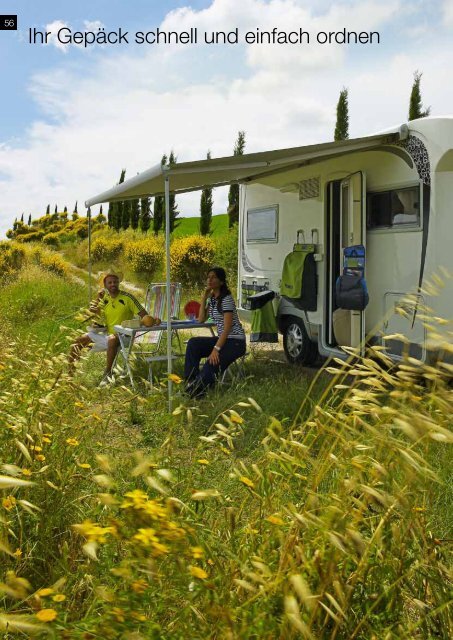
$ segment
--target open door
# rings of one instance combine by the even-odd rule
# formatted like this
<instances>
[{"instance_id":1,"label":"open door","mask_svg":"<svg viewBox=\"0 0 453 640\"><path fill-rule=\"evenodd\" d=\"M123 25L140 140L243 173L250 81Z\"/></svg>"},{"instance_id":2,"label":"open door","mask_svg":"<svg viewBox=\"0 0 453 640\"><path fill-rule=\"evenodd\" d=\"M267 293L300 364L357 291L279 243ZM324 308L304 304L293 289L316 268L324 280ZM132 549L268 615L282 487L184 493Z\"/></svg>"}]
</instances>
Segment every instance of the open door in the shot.
<instances>
[{"instance_id":1,"label":"open door","mask_svg":"<svg viewBox=\"0 0 453 640\"><path fill-rule=\"evenodd\" d=\"M328 315L330 319L328 330L327 340L330 347L347 346L358 347L365 340L365 311L353 311L336 308L335 295L335 284L336 280L343 270L343 252L346 247L357 245L365 246L366 236L366 182L365 173L358 171L335 183L331 183L330 211L330 247L331 257L329 261L329 294Z\"/></svg>"}]
</instances>

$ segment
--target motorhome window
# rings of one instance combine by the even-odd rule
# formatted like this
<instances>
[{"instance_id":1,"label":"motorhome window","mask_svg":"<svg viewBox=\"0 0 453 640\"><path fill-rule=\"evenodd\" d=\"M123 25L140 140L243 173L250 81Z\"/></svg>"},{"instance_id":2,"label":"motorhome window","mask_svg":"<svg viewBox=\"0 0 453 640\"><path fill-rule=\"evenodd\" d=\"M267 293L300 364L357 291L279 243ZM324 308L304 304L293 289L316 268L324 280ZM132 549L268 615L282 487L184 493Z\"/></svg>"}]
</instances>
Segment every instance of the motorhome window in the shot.
<instances>
[{"instance_id":1,"label":"motorhome window","mask_svg":"<svg viewBox=\"0 0 453 640\"><path fill-rule=\"evenodd\" d=\"M400 228L406 226L419 226L420 222L420 190L418 186L411 187L368 194L367 213L367 229L388 228Z\"/></svg>"},{"instance_id":2,"label":"motorhome window","mask_svg":"<svg viewBox=\"0 0 453 640\"><path fill-rule=\"evenodd\" d=\"M276 207L270 207L248 210L247 213L247 242L278 242L278 208Z\"/></svg>"}]
</instances>

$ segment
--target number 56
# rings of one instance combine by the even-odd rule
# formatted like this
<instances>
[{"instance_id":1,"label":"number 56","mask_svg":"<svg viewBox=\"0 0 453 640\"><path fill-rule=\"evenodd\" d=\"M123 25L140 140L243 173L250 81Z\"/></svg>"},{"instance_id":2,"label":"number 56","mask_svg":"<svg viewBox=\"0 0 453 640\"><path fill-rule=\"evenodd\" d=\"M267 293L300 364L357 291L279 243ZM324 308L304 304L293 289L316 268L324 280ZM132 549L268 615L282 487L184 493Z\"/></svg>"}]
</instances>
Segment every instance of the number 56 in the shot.
<instances>
[{"instance_id":1,"label":"number 56","mask_svg":"<svg viewBox=\"0 0 453 640\"><path fill-rule=\"evenodd\" d=\"M4 26L7 27L14 27L15 25L15 21L13 19L9 19L4 21Z\"/></svg>"}]
</instances>

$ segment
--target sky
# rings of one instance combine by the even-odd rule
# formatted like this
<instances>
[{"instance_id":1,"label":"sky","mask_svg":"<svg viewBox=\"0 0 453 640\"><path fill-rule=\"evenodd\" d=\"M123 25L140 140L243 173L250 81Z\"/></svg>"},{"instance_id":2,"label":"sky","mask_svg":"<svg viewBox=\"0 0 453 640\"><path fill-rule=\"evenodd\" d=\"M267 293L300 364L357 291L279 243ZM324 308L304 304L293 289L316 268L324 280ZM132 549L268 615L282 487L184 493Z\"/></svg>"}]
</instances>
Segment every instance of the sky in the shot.
<instances>
[{"instance_id":1,"label":"sky","mask_svg":"<svg viewBox=\"0 0 453 640\"><path fill-rule=\"evenodd\" d=\"M349 92L350 137L366 135L407 121L409 96L415 70L422 72L421 88L424 106L430 106L432 115L453 114L453 43L453 0L343 0L191 0L96 0L72 2L57 0L0 0L0 15L18 15L18 31L0 30L0 70L3 86L0 107L0 238L20 214L36 218L44 214L47 206L72 209L77 200L80 214L85 200L115 185L124 167L128 178L158 163L163 155L173 150L180 161L203 159L209 149L213 158L231 155L239 129L246 132L246 153L333 140L336 102L344 86ZM309 33L309 44L247 44L245 33L276 30L283 35L301 30ZM318 44L317 34L342 31L379 32L379 44ZM197 28L197 44L135 43L135 33L156 31L181 33ZM70 33L117 33L119 28L129 41L118 44L66 44L60 41ZM199 192L177 197L181 216L199 215ZM230 33L230 41L237 30L238 42L206 44L203 35ZM214 191L214 213L226 212L227 188ZM50 33L47 44L29 43L29 29Z\"/></svg>"}]
</instances>

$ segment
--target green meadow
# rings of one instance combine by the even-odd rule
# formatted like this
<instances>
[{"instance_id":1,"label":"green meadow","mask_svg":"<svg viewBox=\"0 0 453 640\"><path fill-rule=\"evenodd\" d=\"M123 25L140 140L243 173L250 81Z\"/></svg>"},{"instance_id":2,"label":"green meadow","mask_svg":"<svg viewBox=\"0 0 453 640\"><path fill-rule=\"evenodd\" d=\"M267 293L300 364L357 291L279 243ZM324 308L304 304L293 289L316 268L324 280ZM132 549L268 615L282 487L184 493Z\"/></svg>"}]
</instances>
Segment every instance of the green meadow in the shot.
<instances>
[{"instance_id":1,"label":"green meadow","mask_svg":"<svg viewBox=\"0 0 453 640\"><path fill-rule=\"evenodd\" d=\"M187 401L176 376L173 414L167 413L167 378L163 364L153 389L146 381L146 365L137 360L138 389L133 391L123 378L107 389L98 388L104 365L104 354L86 354L72 378L67 373L67 354L72 340L84 327L88 293L86 272L74 267L65 248L67 267L58 275L30 257L0 284L0 452L0 588L2 637L165 639L209 638L250 639L418 639L451 637L451 543L452 533L451 422L452 410L451 365L432 367L407 359L396 369L380 348L370 349L365 357L326 363L323 368L309 369L287 365L278 350L253 345L245 363L245 377L234 377L199 402ZM182 360L175 361L174 375L182 376Z\"/></svg>"}]
</instances>

